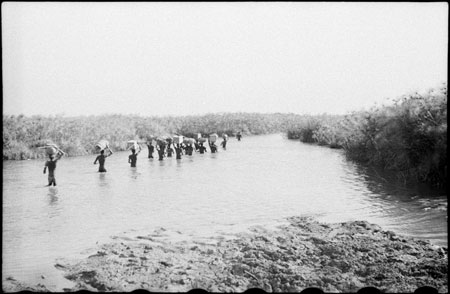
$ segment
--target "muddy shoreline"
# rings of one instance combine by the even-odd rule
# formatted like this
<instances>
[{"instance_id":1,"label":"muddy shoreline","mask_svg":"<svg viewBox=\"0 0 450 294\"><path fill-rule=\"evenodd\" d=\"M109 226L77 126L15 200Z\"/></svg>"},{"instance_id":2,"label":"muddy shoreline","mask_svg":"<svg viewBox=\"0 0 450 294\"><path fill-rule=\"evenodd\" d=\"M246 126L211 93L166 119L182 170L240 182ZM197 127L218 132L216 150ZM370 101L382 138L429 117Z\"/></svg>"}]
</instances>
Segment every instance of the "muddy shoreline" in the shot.
<instances>
[{"instance_id":1,"label":"muddy shoreline","mask_svg":"<svg viewBox=\"0 0 450 294\"><path fill-rule=\"evenodd\" d=\"M339 223L320 223L311 218L291 217L288 224L276 230L268 230L261 227L254 227L247 233L241 233L232 239L217 240L216 244L196 241L169 242L157 239L161 231L144 236L140 235L127 239L115 239L98 247L97 253L81 260L59 260L54 264L74 286L62 290L67 291L89 290L94 291L132 291L138 289L162 292L183 292L199 288L212 292L242 292L250 288L259 288L269 292L300 292L306 288L317 287L326 292L355 292L364 287L375 287L384 292L413 292L419 287L432 286L442 293L448 292L447 272L448 266L448 248L434 245L429 242L400 236L391 231L384 231L379 226L362 221ZM50 291L44 284L30 285L17 281L12 277L3 277L3 291L10 292L25 290L36 291Z\"/></svg>"}]
</instances>

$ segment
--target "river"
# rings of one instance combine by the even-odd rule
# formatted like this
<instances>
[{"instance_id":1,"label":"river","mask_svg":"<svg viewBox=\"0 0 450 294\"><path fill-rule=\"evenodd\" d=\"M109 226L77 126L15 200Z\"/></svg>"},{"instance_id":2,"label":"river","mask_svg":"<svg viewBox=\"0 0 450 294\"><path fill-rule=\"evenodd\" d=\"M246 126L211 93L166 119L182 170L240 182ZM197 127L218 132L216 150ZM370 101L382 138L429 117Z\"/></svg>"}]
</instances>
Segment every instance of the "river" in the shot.
<instances>
[{"instance_id":1,"label":"river","mask_svg":"<svg viewBox=\"0 0 450 294\"><path fill-rule=\"evenodd\" d=\"M136 168L131 168L127 162L129 152L117 152L106 159L107 173L97 173L98 165L93 165L94 155L61 159L57 164L56 179L58 187L45 187L48 177L42 173L45 160L3 161L3 277L12 276L17 280L35 282L43 278L61 290L65 282L58 278L58 270L54 269L55 260L61 257L78 258L90 253L98 243L108 242L114 236L145 234L163 228L173 240L188 238L222 238L256 225L274 227L285 223L286 217L303 215L316 217L319 221L340 222L355 220L365 220L379 225L384 229L420 239L427 239L438 245L447 246L447 197L445 193L415 187L401 188L390 183L388 178L346 160L343 151L288 140L280 134L245 137L240 142L231 137L226 151L221 149L215 154L208 153L185 156L178 161L174 158L166 158L162 161L147 158L148 153L146 149L139 155Z\"/></svg>"}]
</instances>

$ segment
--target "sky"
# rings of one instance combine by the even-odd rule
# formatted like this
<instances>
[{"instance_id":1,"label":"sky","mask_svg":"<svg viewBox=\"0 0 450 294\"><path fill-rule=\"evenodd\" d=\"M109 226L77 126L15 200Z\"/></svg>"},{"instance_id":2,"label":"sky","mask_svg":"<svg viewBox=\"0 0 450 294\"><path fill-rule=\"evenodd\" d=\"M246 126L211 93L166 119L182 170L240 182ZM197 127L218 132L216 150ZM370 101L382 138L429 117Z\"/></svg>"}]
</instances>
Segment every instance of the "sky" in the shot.
<instances>
[{"instance_id":1,"label":"sky","mask_svg":"<svg viewBox=\"0 0 450 294\"><path fill-rule=\"evenodd\" d=\"M444 2L417 3L318 2L64 2L2 2L2 45L3 113L10 115L60 115L69 116L111 114L163 115L191 115L224 112L292 113L305 114L335 113L342 114L355 110L364 109L414 91L423 91L447 81L448 21L448 4Z\"/></svg>"}]
</instances>

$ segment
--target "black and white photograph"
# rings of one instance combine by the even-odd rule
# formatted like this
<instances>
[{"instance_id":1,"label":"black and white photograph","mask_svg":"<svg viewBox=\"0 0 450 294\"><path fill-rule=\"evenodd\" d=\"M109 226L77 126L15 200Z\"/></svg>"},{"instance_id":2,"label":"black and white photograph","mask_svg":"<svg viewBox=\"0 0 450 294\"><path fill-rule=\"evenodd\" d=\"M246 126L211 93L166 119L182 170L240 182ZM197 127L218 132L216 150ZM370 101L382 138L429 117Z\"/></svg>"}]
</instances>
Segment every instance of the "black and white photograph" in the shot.
<instances>
[{"instance_id":1,"label":"black and white photograph","mask_svg":"<svg viewBox=\"0 0 450 294\"><path fill-rule=\"evenodd\" d=\"M220 293L224 292L339 293L448 293L447 98L449 3L445 2L25 2L6 1L1 3L2 50L3 161L2 200L2 292L130 292L135 291Z\"/></svg>"}]
</instances>

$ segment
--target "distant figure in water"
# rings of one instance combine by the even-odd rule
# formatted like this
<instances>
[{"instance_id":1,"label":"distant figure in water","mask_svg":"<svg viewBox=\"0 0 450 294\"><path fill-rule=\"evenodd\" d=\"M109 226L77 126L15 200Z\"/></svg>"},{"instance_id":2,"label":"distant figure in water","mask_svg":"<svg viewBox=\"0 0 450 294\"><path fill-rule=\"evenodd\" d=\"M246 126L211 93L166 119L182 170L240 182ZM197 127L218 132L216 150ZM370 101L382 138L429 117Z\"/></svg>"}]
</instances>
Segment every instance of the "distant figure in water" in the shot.
<instances>
[{"instance_id":1,"label":"distant figure in water","mask_svg":"<svg viewBox=\"0 0 450 294\"><path fill-rule=\"evenodd\" d=\"M135 149L131 149L132 154L130 155L129 156L128 163L131 163L131 167L136 167L137 157L137 156L140 152L141 150L139 146L139 149L136 154L136 150Z\"/></svg>"},{"instance_id":2,"label":"distant figure in water","mask_svg":"<svg viewBox=\"0 0 450 294\"><path fill-rule=\"evenodd\" d=\"M112 155L113 154L112 150L108 147L109 153L108 155L104 155L104 150L101 150L100 155L95 159L94 164L98 163L97 162L98 160L99 164L99 172L105 172L107 171L104 166L106 157L108 157Z\"/></svg>"},{"instance_id":3,"label":"distant figure in water","mask_svg":"<svg viewBox=\"0 0 450 294\"><path fill-rule=\"evenodd\" d=\"M174 150L171 146L171 143L170 142L167 146L167 157L172 157L173 152L174 154Z\"/></svg>"},{"instance_id":4,"label":"distant figure in water","mask_svg":"<svg viewBox=\"0 0 450 294\"><path fill-rule=\"evenodd\" d=\"M242 136L240 131L238 131L237 136L236 134L238 141L240 141Z\"/></svg>"},{"instance_id":5,"label":"distant figure in water","mask_svg":"<svg viewBox=\"0 0 450 294\"><path fill-rule=\"evenodd\" d=\"M199 150L200 154L204 154L204 152L207 152L207 148L202 144L204 143L199 143Z\"/></svg>"},{"instance_id":6,"label":"distant figure in water","mask_svg":"<svg viewBox=\"0 0 450 294\"><path fill-rule=\"evenodd\" d=\"M214 142L209 142L210 150L211 148L211 153L216 153L218 151L217 148L217 147Z\"/></svg>"},{"instance_id":7,"label":"distant figure in water","mask_svg":"<svg viewBox=\"0 0 450 294\"><path fill-rule=\"evenodd\" d=\"M164 143L164 145L160 145L158 144L156 148L158 152L160 162L161 161L162 161L165 154L165 149L166 147Z\"/></svg>"},{"instance_id":8,"label":"distant figure in water","mask_svg":"<svg viewBox=\"0 0 450 294\"><path fill-rule=\"evenodd\" d=\"M226 150L227 139L226 141L225 137L221 143L221 146L224 147L222 148Z\"/></svg>"},{"instance_id":9,"label":"distant figure in water","mask_svg":"<svg viewBox=\"0 0 450 294\"><path fill-rule=\"evenodd\" d=\"M181 159L182 152L182 148L181 148L180 144L176 144L176 147L174 144L174 148L176 153L176 159Z\"/></svg>"},{"instance_id":10,"label":"distant figure in water","mask_svg":"<svg viewBox=\"0 0 450 294\"><path fill-rule=\"evenodd\" d=\"M56 168L56 163L64 154L64 152L58 148L58 152L57 152L56 156L52 155L49 155L49 159L50 160L46 161L43 172L45 175L46 171L46 170L48 166L48 185L46 186L51 186L53 183L53 186L57 186L56 185L55 175L54 172Z\"/></svg>"},{"instance_id":11,"label":"distant figure in water","mask_svg":"<svg viewBox=\"0 0 450 294\"><path fill-rule=\"evenodd\" d=\"M147 143L149 153L148 154L148 158L153 158L154 147L151 143L150 141L149 143Z\"/></svg>"},{"instance_id":12,"label":"distant figure in water","mask_svg":"<svg viewBox=\"0 0 450 294\"><path fill-rule=\"evenodd\" d=\"M192 156L194 148L193 149L192 144L189 143L189 145L188 143L185 149L186 155Z\"/></svg>"}]
</instances>

